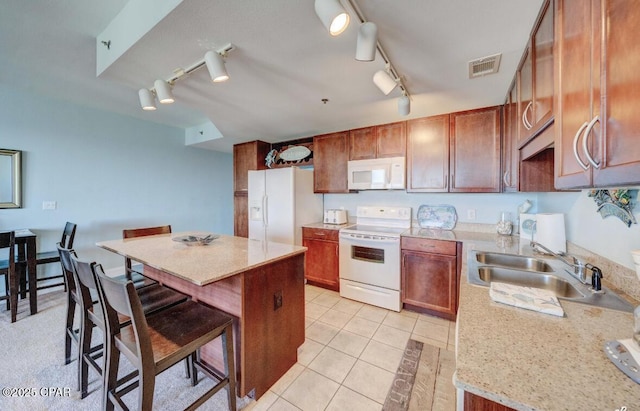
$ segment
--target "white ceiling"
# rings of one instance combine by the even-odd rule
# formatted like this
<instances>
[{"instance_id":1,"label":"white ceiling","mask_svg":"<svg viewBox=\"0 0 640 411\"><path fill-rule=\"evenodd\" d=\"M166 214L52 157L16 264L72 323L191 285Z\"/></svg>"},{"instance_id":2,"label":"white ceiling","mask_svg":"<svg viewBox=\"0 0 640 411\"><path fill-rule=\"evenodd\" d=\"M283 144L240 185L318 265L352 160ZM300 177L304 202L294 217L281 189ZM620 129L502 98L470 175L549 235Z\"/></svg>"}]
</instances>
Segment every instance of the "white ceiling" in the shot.
<instances>
[{"instance_id":1,"label":"white ceiling","mask_svg":"<svg viewBox=\"0 0 640 411\"><path fill-rule=\"evenodd\" d=\"M358 127L499 104L503 101L543 0L356 0L364 16L378 25L379 40L411 94L411 115L402 118L397 112L398 89L385 97L372 82L373 74L384 67L382 59L367 63L354 60L358 21L353 11L349 28L339 37L330 37L315 14L313 0L184 0L98 76L96 72L96 49L104 46L96 40L129 1L123 0L96 1L78 0L31 0L27 1L4 1L0 9L0 54L4 63L0 81L8 86L154 122L185 128L212 122L224 137L203 144L205 148L229 152L233 144L256 139L276 142ZM199 70L177 82L173 89L177 102L171 105L159 105L155 113L140 110L137 89L144 87L151 88L156 78L169 79L177 68L186 68L201 60L207 50L217 49L231 42L238 48L229 54L226 65L231 78L228 82L214 84L209 81L206 69ZM472 80L468 79L468 61L497 53L503 53L499 73ZM147 0L129 0L133 2L154 4Z\"/></svg>"}]
</instances>

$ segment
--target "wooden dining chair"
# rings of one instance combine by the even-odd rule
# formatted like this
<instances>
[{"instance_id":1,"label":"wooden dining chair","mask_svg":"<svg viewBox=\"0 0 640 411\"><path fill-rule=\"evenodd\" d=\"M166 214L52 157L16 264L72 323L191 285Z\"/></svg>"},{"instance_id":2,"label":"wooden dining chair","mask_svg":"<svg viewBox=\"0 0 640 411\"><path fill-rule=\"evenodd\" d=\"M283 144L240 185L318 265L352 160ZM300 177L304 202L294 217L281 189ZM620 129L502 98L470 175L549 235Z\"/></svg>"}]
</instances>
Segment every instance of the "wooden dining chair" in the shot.
<instances>
[{"instance_id":1,"label":"wooden dining chair","mask_svg":"<svg viewBox=\"0 0 640 411\"><path fill-rule=\"evenodd\" d=\"M72 250L77 227L76 223L66 222L65 226L62 233L60 243L64 248ZM36 265L40 265L61 262L59 250L52 251L38 252L36 255ZM45 281L49 281L54 279L61 278L61 282L54 283L40 286L36 286L38 290L54 287L62 285L66 287L66 281L64 272L64 268L62 268L62 273L58 275L47 277L37 279L37 282Z\"/></svg>"},{"instance_id":2,"label":"wooden dining chair","mask_svg":"<svg viewBox=\"0 0 640 411\"><path fill-rule=\"evenodd\" d=\"M147 227L131 229L124 229L122 235L122 239L128 239L147 236L163 234L171 234L172 230L170 225L162 225L164 226ZM133 267L132 266L132 260L126 256L125 261L125 267L128 272L144 274L143 269L143 265L139 264Z\"/></svg>"},{"instance_id":3,"label":"wooden dining chair","mask_svg":"<svg viewBox=\"0 0 640 411\"><path fill-rule=\"evenodd\" d=\"M92 333L94 327L99 327L106 337L106 317L99 300L97 285L94 274L95 267L100 266L99 271L104 273L101 266L94 262L83 261L78 259L76 253L71 250L66 250L62 253L66 253L72 264L72 270L79 296L80 316L80 331L78 375L78 389L81 393L81 398L85 398L88 394L88 366L92 366L98 374L103 375L102 366L97 360L104 355L103 344L92 345ZM144 314L150 314L186 302L189 297L169 288L157 284L139 288L134 288L137 296L141 302L141 309ZM119 316L117 322L124 324L130 323L129 317ZM64 257L65 262L68 257Z\"/></svg>"},{"instance_id":4,"label":"wooden dining chair","mask_svg":"<svg viewBox=\"0 0 640 411\"><path fill-rule=\"evenodd\" d=\"M98 279L100 296L104 311L107 315L107 332L105 378L106 385L103 409L113 410L115 404L124 409L128 409L122 400L122 396L139 387L138 410L152 410L156 375L185 358L191 358L192 368L191 376L193 385L197 384L197 369L217 383L187 408L191 410L201 405L222 388L227 388L229 409L236 411L236 388L232 333L233 321L232 317L221 311L190 300L154 314L145 316L140 299L132 282L121 283L105 276L99 265L94 265L95 274ZM220 336L223 342L224 372L214 369L199 361L199 348ZM120 354L123 354L137 370L130 374L118 381ZM118 314L132 318L130 324L124 326L118 319Z\"/></svg>"},{"instance_id":5,"label":"wooden dining chair","mask_svg":"<svg viewBox=\"0 0 640 411\"><path fill-rule=\"evenodd\" d=\"M16 322L18 302L19 278L18 272L16 270L16 266L15 251L16 247L15 242L15 234L14 230L9 232L0 232L0 250L8 249L8 258L0 263L0 275L4 275L5 281L5 295L0 298L0 300L7 300L6 307L9 311L10 310L11 322Z\"/></svg>"}]
</instances>

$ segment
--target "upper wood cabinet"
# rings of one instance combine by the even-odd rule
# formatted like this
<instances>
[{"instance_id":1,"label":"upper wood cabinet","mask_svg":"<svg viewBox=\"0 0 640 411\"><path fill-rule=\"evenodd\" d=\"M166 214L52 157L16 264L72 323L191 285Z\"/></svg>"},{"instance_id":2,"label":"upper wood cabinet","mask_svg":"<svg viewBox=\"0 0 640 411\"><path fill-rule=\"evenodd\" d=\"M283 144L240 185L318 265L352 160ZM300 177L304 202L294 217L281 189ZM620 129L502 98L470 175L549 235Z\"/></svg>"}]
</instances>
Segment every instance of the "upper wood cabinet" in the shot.
<instances>
[{"instance_id":1,"label":"upper wood cabinet","mask_svg":"<svg viewBox=\"0 0 640 411\"><path fill-rule=\"evenodd\" d=\"M556 70L558 81L555 153L555 180L556 188L602 187L620 185L634 185L640 183L640 119L637 113L640 109L640 73L637 69L640 46L637 40L640 36L640 9L635 2L623 0L556 0L556 13L558 21L556 35L558 48Z\"/></svg>"},{"instance_id":2,"label":"upper wood cabinet","mask_svg":"<svg viewBox=\"0 0 640 411\"><path fill-rule=\"evenodd\" d=\"M262 141L254 141L245 143L233 145L234 182L234 192L248 192L248 171L251 170L265 169L265 158L270 149L270 144Z\"/></svg>"},{"instance_id":3,"label":"upper wood cabinet","mask_svg":"<svg viewBox=\"0 0 640 411\"><path fill-rule=\"evenodd\" d=\"M450 114L450 177L449 192L501 192L501 106L487 108Z\"/></svg>"},{"instance_id":4,"label":"upper wood cabinet","mask_svg":"<svg viewBox=\"0 0 640 411\"><path fill-rule=\"evenodd\" d=\"M407 192L448 192L450 115L444 115L422 118L407 121Z\"/></svg>"},{"instance_id":5,"label":"upper wood cabinet","mask_svg":"<svg viewBox=\"0 0 640 411\"><path fill-rule=\"evenodd\" d=\"M354 160L405 156L406 150L406 122L393 123L357 129L349 131L349 159Z\"/></svg>"},{"instance_id":6,"label":"upper wood cabinet","mask_svg":"<svg viewBox=\"0 0 640 411\"><path fill-rule=\"evenodd\" d=\"M519 87L519 133L518 142L520 147L534 136L553 120L554 114L553 104L554 88L554 11L552 3L547 0L542 7L540 15L532 32L529 43L522 60L517 76Z\"/></svg>"},{"instance_id":7,"label":"upper wood cabinet","mask_svg":"<svg viewBox=\"0 0 640 411\"><path fill-rule=\"evenodd\" d=\"M346 131L317 136L313 137L314 157L314 192L319 193L348 193L347 165L349 157L349 149L348 142L350 132Z\"/></svg>"},{"instance_id":8,"label":"upper wood cabinet","mask_svg":"<svg viewBox=\"0 0 640 411\"><path fill-rule=\"evenodd\" d=\"M407 121L407 192L500 192L501 139L500 106L493 107Z\"/></svg>"}]
</instances>

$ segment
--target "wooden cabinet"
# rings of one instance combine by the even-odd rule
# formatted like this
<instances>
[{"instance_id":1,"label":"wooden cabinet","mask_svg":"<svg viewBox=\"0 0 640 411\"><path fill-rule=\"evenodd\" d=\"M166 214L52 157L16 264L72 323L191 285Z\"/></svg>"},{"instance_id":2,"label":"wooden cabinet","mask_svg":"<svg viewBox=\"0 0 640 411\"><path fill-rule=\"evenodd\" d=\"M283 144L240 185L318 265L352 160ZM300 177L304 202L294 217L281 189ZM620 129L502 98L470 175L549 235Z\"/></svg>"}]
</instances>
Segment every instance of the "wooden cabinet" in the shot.
<instances>
[{"instance_id":1,"label":"wooden cabinet","mask_svg":"<svg viewBox=\"0 0 640 411\"><path fill-rule=\"evenodd\" d=\"M514 409L474 394L464 391L464 404L463 409L466 411L514 411Z\"/></svg>"},{"instance_id":2,"label":"wooden cabinet","mask_svg":"<svg viewBox=\"0 0 640 411\"><path fill-rule=\"evenodd\" d=\"M518 71L519 95L519 129L518 140L520 147L552 121L554 114L553 107L554 85L554 9L551 1L547 0L541 10L540 15L532 32L529 43Z\"/></svg>"},{"instance_id":3,"label":"wooden cabinet","mask_svg":"<svg viewBox=\"0 0 640 411\"><path fill-rule=\"evenodd\" d=\"M305 277L308 283L335 291L339 291L339 242L338 237L339 231L334 229L310 228L302 227L303 245L308 248L305 258Z\"/></svg>"},{"instance_id":4,"label":"wooden cabinet","mask_svg":"<svg viewBox=\"0 0 640 411\"><path fill-rule=\"evenodd\" d=\"M254 170L265 169L265 158L270 149L270 144L262 141L254 141L235 145L234 144L233 151L234 173L234 193L244 192L248 192L248 170Z\"/></svg>"},{"instance_id":5,"label":"wooden cabinet","mask_svg":"<svg viewBox=\"0 0 640 411\"><path fill-rule=\"evenodd\" d=\"M517 192L519 189L519 161L518 138L518 127L517 94L516 82L514 81L507 95L505 103L503 107L503 115L502 119L503 123L502 163L503 165L502 174L503 192Z\"/></svg>"},{"instance_id":6,"label":"wooden cabinet","mask_svg":"<svg viewBox=\"0 0 640 411\"><path fill-rule=\"evenodd\" d=\"M349 131L349 159L354 160L380 158L389 157L404 157L406 152L406 122L393 123L357 129Z\"/></svg>"},{"instance_id":7,"label":"wooden cabinet","mask_svg":"<svg viewBox=\"0 0 640 411\"><path fill-rule=\"evenodd\" d=\"M493 107L407 121L407 192L500 192L501 137L500 106Z\"/></svg>"},{"instance_id":8,"label":"wooden cabinet","mask_svg":"<svg viewBox=\"0 0 640 411\"><path fill-rule=\"evenodd\" d=\"M462 247L460 242L406 237L401 238L401 256L402 260L401 279L401 290L402 302L406 308L454 320L457 315Z\"/></svg>"},{"instance_id":9,"label":"wooden cabinet","mask_svg":"<svg viewBox=\"0 0 640 411\"><path fill-rule=\"evenodd\" d=\"M319 193L348 193L347 163L349 156L349 151L348 142L350 132L346 131L317 136L313 137L314 155L314 192Z\"/></svg>"},{"instance_id":10,"label":"wooden cabinet","mask_svg":"<svg viewBox=\"0 0 640 411\"><path fill-rule=\"evenodd\" d=\"M556 28L557 46L557 129L555 145L555 188L577 188L640 184L640 116L636 115L640 108L640 73L637 69L637 61L640 54L640 46L637 40L640 35L640 10L634 2L619 0L556 0L556 12L558 23Z\"/></svg>"},{"instance_id":11,"label":"wooden cabinet","mask_svg":"<svg viewBox=\"0 0 640 411\"><path fill-rule=\"evenodd\" d=\"M449 169L450 177L449 192L500 192L501 183L501 106L487 108L450 114L450 154Z\"/></svg>"},{"instance_id":12,"label":"wooden cabinet","mask_svg":"<svg viewBox=\"0 0 640 411\"><path fill-rule=\"evenodd\" d=\"M265 169L265 158L270 149L270 144L262 141L254 141L245 143L234 145L233 150L234 178L234 235L241 237L248 237L248 170L254 170Z\"/></svg>"},{"instance_id":13,"label":"wooden cabinet","mask_svg":"<svg viewBox=\"0 0 640 411\"><path fill-rule=\"evenodd\" d=\"M449 154L449 143L450 115L444 115L422 118L407 121L407 192L448 192Z\"/></svg>"}]
</instances>

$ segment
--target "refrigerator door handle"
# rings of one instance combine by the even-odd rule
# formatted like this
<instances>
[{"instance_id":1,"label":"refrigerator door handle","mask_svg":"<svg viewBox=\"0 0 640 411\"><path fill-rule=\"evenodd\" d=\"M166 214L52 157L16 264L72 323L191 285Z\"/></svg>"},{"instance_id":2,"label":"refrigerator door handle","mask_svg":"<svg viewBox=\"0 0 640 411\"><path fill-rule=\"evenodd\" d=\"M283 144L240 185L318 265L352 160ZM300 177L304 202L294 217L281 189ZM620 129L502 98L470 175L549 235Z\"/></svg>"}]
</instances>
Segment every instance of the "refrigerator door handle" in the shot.
<instances>
[{"instance_id":1,"label":"refrigerator door handle","mask_svg":"<svg viewBox=\"0 0 640 411\"><path fill-rule=\"evenodd\" d=\"M267 201L267 195L265 194L262 199L262 208L263 214L262 218L263 222L263 227L267 227L268 225L268 220Z\"/></svg>"}]
</instances>

